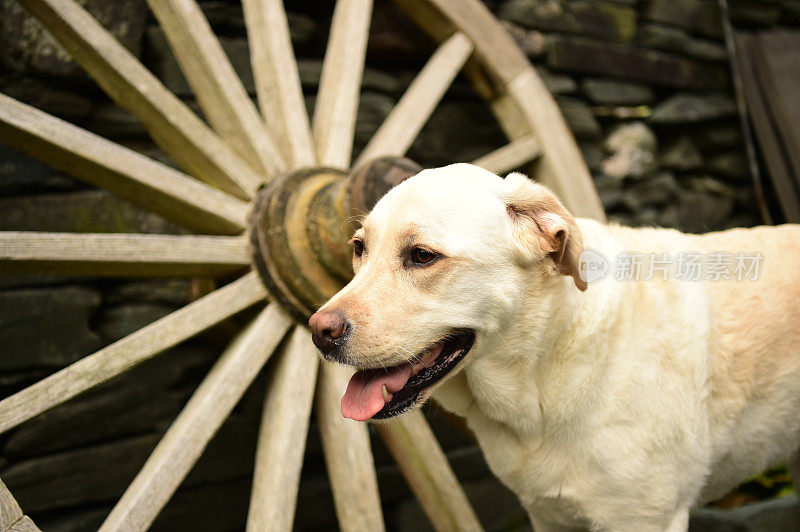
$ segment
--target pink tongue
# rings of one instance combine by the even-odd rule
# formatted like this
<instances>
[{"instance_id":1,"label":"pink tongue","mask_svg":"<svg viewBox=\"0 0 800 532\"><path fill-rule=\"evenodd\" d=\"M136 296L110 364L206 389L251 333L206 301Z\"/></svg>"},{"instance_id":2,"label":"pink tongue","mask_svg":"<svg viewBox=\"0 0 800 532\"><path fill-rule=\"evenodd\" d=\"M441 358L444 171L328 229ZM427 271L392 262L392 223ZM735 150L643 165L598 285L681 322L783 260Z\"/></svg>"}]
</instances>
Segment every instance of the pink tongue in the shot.
<instances>
[{"instance_id":1,"label":"pink tongue","mask_svg":"<svg viewBox=\"0 0 800 532\"><path fill-rule=\"evenodd\" d=\"M365 421L371 418L382 409L385 403L382 390L384 384L389 393L394 393L403 388L411 376L412 370L411 363L391 368L387 371L380 370L376 371L372 370L360 371L354 374L341 401L341 411L343 416L359 421Z\"/></svg>"}]
</instances>

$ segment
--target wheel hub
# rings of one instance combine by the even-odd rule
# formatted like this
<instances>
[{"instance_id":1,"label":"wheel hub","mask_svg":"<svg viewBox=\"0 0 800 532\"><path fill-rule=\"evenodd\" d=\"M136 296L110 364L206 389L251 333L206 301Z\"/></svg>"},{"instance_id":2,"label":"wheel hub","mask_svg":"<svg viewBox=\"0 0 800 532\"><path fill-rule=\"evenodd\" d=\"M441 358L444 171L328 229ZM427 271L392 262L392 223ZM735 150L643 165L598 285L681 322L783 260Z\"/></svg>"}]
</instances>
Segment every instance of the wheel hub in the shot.
<instances>
[{"instance_id":1,"label":"wheel hub","mask_svg":"<svg viewBox=\"0 0 800 532\"><path fill-rule=\"evenodd\" d=\"M250 223L250 238L252 245L252 261L262 280L273 298L281 303L297 321L304 323L311 314L344 286L352 276L351 255L347 242L358 225L357 220L370 211L377 201L390 189L421 170L420 166L408 159L399 157L380 157L362 164L350 175L339 169L324 167L306 168L280 175L258 193Z\"/></svg>"}]
</instances>

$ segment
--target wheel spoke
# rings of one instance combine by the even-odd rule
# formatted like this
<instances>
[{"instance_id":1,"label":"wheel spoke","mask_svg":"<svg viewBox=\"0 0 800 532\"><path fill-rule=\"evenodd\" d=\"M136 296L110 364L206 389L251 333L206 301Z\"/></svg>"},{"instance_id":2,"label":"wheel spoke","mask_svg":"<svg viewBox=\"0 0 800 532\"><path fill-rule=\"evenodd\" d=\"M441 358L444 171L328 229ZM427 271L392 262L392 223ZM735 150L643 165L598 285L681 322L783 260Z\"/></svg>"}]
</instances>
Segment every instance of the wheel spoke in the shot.
<instances>
[{"instance_id":1,"label":"wheel spoke","mask_svg":"<svg viewBox=\"0 0 800 532\"><path fill-rule=\"evenodd\" d=\"M28 516L24 515L16 501L3 482L0 479L0 532L40 532L40 530Z\"/></svg>"},{"instance_id":2,"label":"wheel spoke","mask_svg":"<svg viewBox=\"0 0 800 532\"><path fill-rule=\"evenodd\" d=\"M200 8L194 0L147 0L164 31L173 51L207 119L221 138L226 139L236 153L258 171L266 176L271 176L284 168L283 161L263 120L250 98Z\"/></svg>"},{"instance_id":3,"label":"wheel spoke","mask_svg":"<svg viewBox=\"0 0 800 532\"><path fill-rule=\"evenodd\" d=\"M102 526L100 531L136 531L148 528L196 462L211 439L225 420L291 326L291 319L273 302L263 310L226 350L197 389L187 404L172 424L132 483L127 489Z\"/></svg>"},{"instance_id":4,"label":"wheel spoke","mask_svg":"<svg viewBox=\"0 0 800 532\"><path fill-rule=\"evenodd\" d=\"M413 411L389 422L377 424L377 428L387 447L393 455L417 499L436 530L443 531L453 530L476 531L482 529L479 521L434 435L420 411Z\"/></svg>"},{"instance_id":5,"label":"wheel spoke","mask_svg":"<svg viewBox=\"0 0 800 532\"><path fill-rule=\"evenodd\" d=\"M363 73L372 7L372 0L338 0L335 7L316 100L312 123L318 164L344 168L349 167L352 150L361 83Z\"/></svg>"},{"instance_id":6,"label":"wheel spoke","mask_svg":"<svg viewBox=\"0 0 800 532\"><path fill-rule=\"evenodd\" d=\"M491 106L501 125L512 140L532 134L540 141L542 154L537 166L537 179L555 190L574 214L604 221L605 215L590 174L578 148L554 100L520 49L503 29L483 2L455 2L451 0L396 0L397 4L421 26L438 39L444 38L456 31L462 31L475 45L474 56L484 68L481 72L467 64L464 70L472 70L470 78L487 98L492 98Z\"/></svg>"},{"instance_id":7,"label":"wheel spoke","mask_svg":"<svg viewBox=\"0 0 800 532\"><path fill-rule=\"evenodd\" d=\"M92 76L110 97L137 117L148 130L154 140L184 168L193 175L226 191L245 198L253 194L261 182L259 176L243 161L182 102L174 95L82 7L74 0L20 0L21 4L39 20L61 43L88 74Z\"/></svg>"},{"instance_id":8,"label":"wheel spoke","mask_svg":"<svg viewBox=\"0 0 800 532\"><path fill-rule=\"evenodd\" d=\"M490 65L491 74L497 78L498 86L502 87L531 66L524 54L508 33L502 28L499 22L483 2L455 2L451 0L396 0L397 5L407 12L418 24L435 34L443 37L451 33L456 28L464 33L476 45L476 54L485 66Z\"/></svg>"},{"instance_id":9,"label":"wheel spoke","mask_svg":"<svg viewBox=\"0 0 800 532\"><path fill-rule=\"evenodd\" d=\"M473 161L472 164L479 166L499 175L520 167L530 162L539 157L541 151L539 143L533 135L526 135L515 140Z\"/></svg>"},{"instance_id":10,"label":"wheel spoke","mask_svg":"<svg viewBox=\"0 0 800 532\"><path fill-rule=\"evenodd\" d=\"M0 273L46 273L80 275L107 275L120 276L137 275L170 277L192 275L212 275L235 271L249 266L249 248L245 237L186 236L123 234L92 234L25 232L0 232Z\"/></svg>"},{"instance_id":11,"label":"wheel spoke","mask_svg":"<svg viewBox=\"0 0 800 532\"><path fill-rule=\"evenodd\" d=\"M540 143L542 153L538 166L537 178L555 191L574 215L604 221L605 214L593 180L562 114L539 76L531 67L507 85L507 97L498 98L492 107L496 114L505 113L507 120L502 121L519 124L519 129L527 128L529 134L534 134ZM519 132L511 132L512 138L518 138Z\"/></svg>"},{"instance_id":12,"label":"wheel spoke","mask_svg":"<svg viewBox=\"0 0 800 532\"><path fill-rule=\"evenodd\" d=\"M3 482L0 479L0 531L6 531L13 524L23 517L23 513L18 504Z\"/></svg>"},{"instance_id":13,"label":"wheel spoke","mask_svg":"<svg viewBox=\"0 0 800 532\"><path fill-rule=\"evenodd\" d=\"M249 207L246 203L225 193L203 184L180 172L140 154L6 96L0 93L0 141L17 148L75 177L106 189L139 205L188 227L202 232L234 234L244 230Z\"/></svg>"},{"instance_id":14,"label":"wheel spoke","mask_svg":"<svg viewBox=\"0 0 800 532\"><path fill-rule=\"evenodd\" d=\"M297 64L292 46L288 23L282 0L242 0L247 30L251 61L258 99L262 114L268 118L267 125L286 159L292 168L314 166L315 155L308 114L305 106Z\"/></svg>"},{"instance_id":15,"label":"wheel spoke","mask_svg":"<svg viewBox=\"0 0 800 532\"><path fill-rule=\"evenodd\" d=\"M134 333L90 355L0 402L0 434L49 409L134 367L144 361L190 338L265 298L266 292L256 273L251 272L234 282L156 321Z\"/></svg>"},{"instance_id":16,"label":"wheel spoke","mask_svg":"<svg viewBox=\"0 0 800 532\"><path fill-rule=\"evenodd\" d=\"M340 399L351 373L347 368L330 364L322 364L319 373L316 402L316 412L322 440L327 469L339 524L342 530L353 531L383 531L384 527L379 493L367 425L343 418L340 409Z\"/></svg>"},{"instance_id":17,"label":"wheel spoke","mask_svg":"<svg viewBox=\"0 0 800 532\"><path fill-rule=\"evenodd\" d=\"M28 516L24 516L17 521L9 528L8 527L8 532L40 532L40 530Z\"/></svg>"},{"instance_id":18,"label":"wheel spoke","mask_svg":"<svg viewBox=\"0 0 800 532\"><path fill-rule=\"evenodd\" d=\"M456 33L439 46L439 47L413 81L410 86L367 145L354 165L356 167L363 162L372 158L385 155L394 155L401 156L405 154L472 53L474 45L461 33Z\"/></svg>"},{"instance_id":19,"label":"wheel spoke","mask_svg":"<svg viewBox=\"0 0 800 532\"><path fill-rule=\"evenodd\" d=\"M267 391L258 442L254 475L247 525L247 531L291 530L295 512L297 495L318 365L316 350L306 329L297 326L285 351L280 354Z\"/></svg>"}]
</instances>

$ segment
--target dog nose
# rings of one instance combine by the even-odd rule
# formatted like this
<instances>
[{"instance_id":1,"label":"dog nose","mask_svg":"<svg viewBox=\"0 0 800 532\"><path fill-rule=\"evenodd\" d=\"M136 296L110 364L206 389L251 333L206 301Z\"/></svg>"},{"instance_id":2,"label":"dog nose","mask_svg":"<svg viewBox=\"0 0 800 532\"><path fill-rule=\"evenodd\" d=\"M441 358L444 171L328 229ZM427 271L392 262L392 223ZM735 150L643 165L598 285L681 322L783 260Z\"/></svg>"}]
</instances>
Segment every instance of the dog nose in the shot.
<instances>
[{"instance_id":1,"label":"dog nose","mask_svg":"<svg viewBox=\"0 0 800 532\"><path fill-rule=\"evenodd\" d=\"M323 354L328 354L336 348L341 342L336 342L344 337L349 328L349 323L340 313L327 311L329 312L318 312L311 316L309 320L309 324L312 334L312 341Z\"/></svg>"}]
</instances>

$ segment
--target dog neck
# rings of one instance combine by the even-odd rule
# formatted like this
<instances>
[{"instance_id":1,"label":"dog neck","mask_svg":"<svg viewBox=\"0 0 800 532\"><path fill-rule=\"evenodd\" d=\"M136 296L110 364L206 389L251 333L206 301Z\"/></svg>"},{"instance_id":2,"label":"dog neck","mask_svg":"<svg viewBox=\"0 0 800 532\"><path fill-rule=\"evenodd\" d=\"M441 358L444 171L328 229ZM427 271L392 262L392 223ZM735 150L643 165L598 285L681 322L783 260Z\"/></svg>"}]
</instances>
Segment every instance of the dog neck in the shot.
<instances>
[{"instance_id":1,"label":"dog neck","mask_svg":"<svg viewBox=\"0 0 800 532\"><path fill-rule=\"evenodd\" d=\"M587 380L602 378L601 361L595 344L597 315L610 315L608 307L616 304L616 297L602 284L593 286L586 292L578 292L570 278L559 276L547 290L535 287L532 294L522 294L530 300L535 297L536 305L522 305L526 310L509 323L508 327L485 339L482 350L465 368L436 391L435 399L447 409L465 417L475 432L485 432L487 437L497 437L505 432L526 440L546 437L545 431L573 431L580 418L592 410L592 402L600 399L591 395L590 390L599 388L586 386Z\"/></svg>"}]
</instances>

